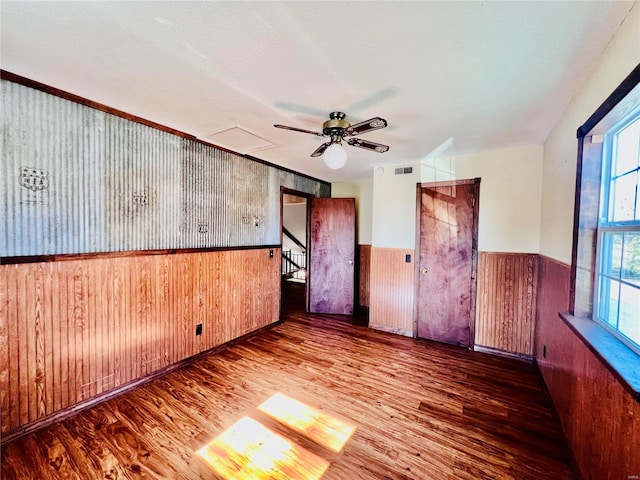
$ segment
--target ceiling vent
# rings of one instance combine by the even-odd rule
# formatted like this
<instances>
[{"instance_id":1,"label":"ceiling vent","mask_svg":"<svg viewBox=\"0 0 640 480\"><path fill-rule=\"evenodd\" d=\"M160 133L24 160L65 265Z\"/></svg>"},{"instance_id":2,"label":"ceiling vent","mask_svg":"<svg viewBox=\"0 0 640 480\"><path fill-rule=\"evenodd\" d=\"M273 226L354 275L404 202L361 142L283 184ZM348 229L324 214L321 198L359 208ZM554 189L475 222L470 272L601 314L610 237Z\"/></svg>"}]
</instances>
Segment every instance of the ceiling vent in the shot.
<instances>
[{"instance_id":1,"label":"ceiling vent","mask_svg":"<svg viewBox=\"0 0 640 480\"><path fill-rule=\"evenodd\" d=\"M395 175L413 174L413 167L411 166L407 167L399 167L395 168Z\"/></svg>"}]
</instances>

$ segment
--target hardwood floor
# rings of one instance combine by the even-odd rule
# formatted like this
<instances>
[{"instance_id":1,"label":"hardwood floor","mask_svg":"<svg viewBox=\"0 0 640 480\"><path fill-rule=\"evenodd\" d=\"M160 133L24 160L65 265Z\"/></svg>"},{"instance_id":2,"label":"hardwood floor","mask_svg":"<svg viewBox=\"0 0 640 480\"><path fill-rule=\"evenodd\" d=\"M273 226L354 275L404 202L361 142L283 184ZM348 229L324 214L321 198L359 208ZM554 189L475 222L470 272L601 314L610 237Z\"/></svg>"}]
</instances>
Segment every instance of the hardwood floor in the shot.
<instances>
[{"instance_id":1,"label":"hardwood floor","mask_svg":"<svg viewBox=\"0 0 640 480\"><path fill-rule=\"evenodd\" d=\"M283 309L283 323L250 338L56 424L3 446L1 456L1 479L117 479L152 478L183 479L223 479L196 452L245 416L256 420L326 466L322 479L471 479L558 480L574 478L559 427L539 383L533 365L425 341L398 336L350 324L343 316L307 315L295 310L290 302ZM278 392L355 427L355 432L338 453L263 413L257 407ZM320 478L305 474L302 468L290 478ZM240 476L232 478L284 478L272 472L272 476Z\"/></svg>"}]
</instances>

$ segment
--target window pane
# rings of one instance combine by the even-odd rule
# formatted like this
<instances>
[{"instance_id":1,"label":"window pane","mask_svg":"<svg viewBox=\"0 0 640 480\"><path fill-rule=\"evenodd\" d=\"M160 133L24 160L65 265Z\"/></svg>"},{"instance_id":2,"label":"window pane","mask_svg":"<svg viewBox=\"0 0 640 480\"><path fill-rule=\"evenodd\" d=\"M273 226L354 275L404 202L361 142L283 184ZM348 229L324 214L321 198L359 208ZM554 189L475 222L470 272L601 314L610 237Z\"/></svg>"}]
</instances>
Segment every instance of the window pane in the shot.
<instances>
[{"instance_id":1,"label":"window pane","mask_svg":"<svg viewBox=\"0 0 640 480\"><path fill-rule=\"evenodd\" d=\"M600 319L612 326L613 328L617 328L617 322L618 304L620 283L605 277L600 277L600 290L599 309L598 311Z\"/></svg>"},{"instance_id":2,"label":"window pane","mask_svg":"<svg viewBox=\"0 0 640 480\"><path fill-rule=\"evenodd\" d=\"M618 176L637 168L639 164L639 151L640 129L640 119L637 119L623 130L617 135L617 158L615 164L615 172L614 176Z\"/></svg>"},{"instance_id":3,"label":"window pane","mask_svg":"<svg viewBox=\"0 0 640 480\"><path fill-rule=\"evenodd\" d=\"M640 288L622 284L620 291L620 315L619 319L618 330L634 342L640 345Z\"/></svg>"},{"instance_id":4,"label":"window pane","mask_svg":"<svg viewBox=\"0 0 640 480\"><path fill-rule=\"evenodd\" d=\"M623 259L621 269L621 278L640 287L640 232L627 232L624 234Z\"/></svg>"},{"instance_id":5,"label":"window pane","mask_svg":"<svg viewBox=\"0 0 640 480\"><path fill-rule=\"evenodd\" d=\"M613 221L619 221L632 220L635 218L636 190L638 176L636 171L635 171L611 181L611 200L613 207Z\"/></svg>"},{"instance_id":6,"label":"window pane","mask_svg":"<svg viewBox=\"0 0 640 480\"><path fill-rule=\"evenodd\" d=\"M637 173L638 176L636 192L636 209L635 220L640 220L640 169Z\"/></svg>"},{"instance_id":7,"label":"window pane","mask_svg":"<svg viewBox=\"0 0 640 480\"><path fill-rule=\"evenodd\" d=\"M594 297L594 317L616 331L612 333L630 345L636 345L640 354L640 107L633 112L634 118L621 129L622 122L605 133L605 144L603 148L600 207L599 212L599 221L598 262L596 266L597 292Z\"/></svg>"},{"instance_id":8,"label":"window pane","mask_svg":"<svg viewBox=\"0 0 640 480\"><path fill-rule=\"evenodd\" d=\"M623 233L604 232L602 239L601 262L601 273L612 276L616 278L620 278L622 257L623 237Z\"/></svg>"}]
</instances>

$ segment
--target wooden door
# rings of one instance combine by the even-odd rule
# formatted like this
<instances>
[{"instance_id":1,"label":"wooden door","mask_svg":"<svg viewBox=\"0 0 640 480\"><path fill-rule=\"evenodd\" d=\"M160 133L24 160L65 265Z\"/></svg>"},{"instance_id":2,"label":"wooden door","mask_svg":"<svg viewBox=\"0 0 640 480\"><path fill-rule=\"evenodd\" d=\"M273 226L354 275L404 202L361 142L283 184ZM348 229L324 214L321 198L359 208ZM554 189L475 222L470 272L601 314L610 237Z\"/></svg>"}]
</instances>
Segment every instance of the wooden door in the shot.
<instances>
[{"instance_id":1,"label":"wooden door","mask_svg":"<svg viewBox=\"0 0 640 480\"><path fill-rule=\"evenodd\" d=\"M355 198L313 198L311 202L311 221L308 290L309 304L309 311L314 313L353 314L355 266Z\"/></svg>"},{"instance_id":2,"label":"wooden door","mask_svg":"<svg viewBox=\"0 0 640 480\"><path fill-rule=\"evenodd\" d=\"M475 273L477 262L477 223L479 179L419 185L419 262L418 266L417 333L419 337L467 347L473 344L475 308Z\"/></svg>"}]
</instances>

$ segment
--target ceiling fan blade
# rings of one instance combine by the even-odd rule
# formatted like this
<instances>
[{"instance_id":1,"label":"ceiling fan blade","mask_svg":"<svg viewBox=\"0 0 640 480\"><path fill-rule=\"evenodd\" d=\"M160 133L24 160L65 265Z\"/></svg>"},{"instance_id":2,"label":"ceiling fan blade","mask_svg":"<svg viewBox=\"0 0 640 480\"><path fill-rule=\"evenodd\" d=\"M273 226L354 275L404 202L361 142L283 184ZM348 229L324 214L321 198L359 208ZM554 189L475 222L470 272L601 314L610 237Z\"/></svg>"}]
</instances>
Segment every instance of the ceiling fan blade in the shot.
<instances>
[{"instance_id":1,"label":"ceiling fan blade","mask_svg":"<svg viewBox=\"0 0 640 480\"><path fill-rule=\"evenodd\" d=\"M298 132L306 133L318 136L324 136L322 133L304 129L282 125L275 124L274 127Z\"/></svg>"},{"instance_id":2,"label":"ceiling fan blade","mask_svg":"<svg viewBox=\"0 0 640 480\"><path fill-rule=\"evenodd\" d=\"M285 102L276 102L275 107L281 109L287 110L292 112L319 117L324 117L327 111L303 105L296 104Z\"/></svg>"},{"instance_id":3,"label":"ceiling fan blade","mask_svg":"<svg viewBox=\"0 0 640 480\"><path fill-rule=\"evenodd\" d=\"M323 144L310 155L312 157L316 157L321 156L331 143L332 142L327 142Z\"/></svg>"},{"instance_id":4,"label":"ceiling fan blade","mask_svg":"<svg viewBox=\"0 0 640 480\"><path fill-rule=\"evenodd\" d=\"M346 131L348 135L358 135L362 133L383 128L387 126L387 121L379 117L374 117L374 118L354 124L347 128Z\"/></svg>"},{"instance_id":5,"label":"ceiling fan blade","mask_svg":"<svg viewBox=\"0 0 640 480\"><path fill-rule=\"evenodd\" d=\"M362 139L350 138L347 143L352 146L358 147L374 151L379 153L383 153L389 150L389 146L381 144L367 140Z\"/></svg>"},{"instance_id":6,"label":"ceiling fan blade","mask_svg":"<svg viewBox=\"0 0 640 480\"><path fill-rule=\"evenodd\" d=\"M369 108L392 97L397 94L397 89L388 87L374 93L363 99L357 102L350 105L345 111L355 112Z\"/></svg>"}]
</instances>

